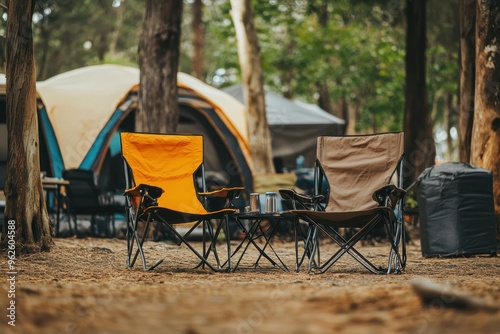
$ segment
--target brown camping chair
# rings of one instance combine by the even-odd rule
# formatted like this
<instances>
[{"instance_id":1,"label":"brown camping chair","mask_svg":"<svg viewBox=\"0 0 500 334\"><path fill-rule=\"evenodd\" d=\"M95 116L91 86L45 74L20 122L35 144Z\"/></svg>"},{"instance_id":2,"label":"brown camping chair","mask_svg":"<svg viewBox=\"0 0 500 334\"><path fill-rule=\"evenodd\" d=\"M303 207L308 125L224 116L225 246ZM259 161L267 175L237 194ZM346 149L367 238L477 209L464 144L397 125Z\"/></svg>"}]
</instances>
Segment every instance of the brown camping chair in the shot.
<instances>
[{"instance_id":1,"label":"brown camping chair","mask_svg":"<svg viewBox=\"0 0 500 334\"><path fill-rule=\"evenodd\" d=\"M287 214L292 215L299 221L305 222L308 227L304 237L304 250L301 257L297 256L297 271L305 258L309 258L308 271L324 273L346 253L350 255L372 273L399 273L405 268L406 258L403 211L405 192L402 188L403 132L370 135L348 136L322 136L317 139L317 159L315 165L315 190L313 196L300 195L289 189L280 190L281 198L292 201L293 207ZM377 226L384 226L390 243L388 264L384 267L376 265L353 247ZM334 252L324 263L320 261L318 231L339 246L338 251ZM350 238L340 232L343 227L353 232ZM322 189L323 178L326 178L327 189ZM298 255L298 248L296 239L296 250Z\"/></svg>"}]
</instances>

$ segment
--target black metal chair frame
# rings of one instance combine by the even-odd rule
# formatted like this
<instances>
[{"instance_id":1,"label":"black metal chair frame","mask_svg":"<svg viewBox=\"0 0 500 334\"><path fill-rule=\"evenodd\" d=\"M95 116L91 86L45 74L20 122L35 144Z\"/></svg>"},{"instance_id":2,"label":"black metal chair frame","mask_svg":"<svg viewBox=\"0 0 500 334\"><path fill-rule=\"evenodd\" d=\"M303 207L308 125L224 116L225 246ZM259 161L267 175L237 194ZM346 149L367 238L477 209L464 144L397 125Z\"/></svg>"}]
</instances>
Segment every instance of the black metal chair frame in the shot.
<instances>
[{"instance_id":1,"label":"black metal chair frame","mask_svg":"<svg viewBox=\"0 0 500 334\"><path fill-rule=\"evenodd\" d=\"M223 267L218 255L216 245L218 237L223 226L229 231L228 218L228 213L219 213L203 217L190 215L162 208L156 208L157 200L161 194L161 189L153 186L141 185L139 188L139 203L135 210L128 195L126 198L127 224L127 231L126 235L127 243L127 267L132 269L139 255L143 265L143 269L148 271L152 270L162 263L165 258L159 259L152 265L148 267L143 249L143 245L145 241L150 223L156 221L163 223L178 239L177 246L184 244L200 259L200 263L194 268L206 266L214 271L223 271ZM190 229L182 236L168 220L164 216L169 214L180 215L184 217L185 222L196 221ZM201 254L191 245L187 239L190 235L202 223L202 238L203 250ZM227 270L230 270L230 239L226 236L226 244L228 248L228 260L229 262ZM142 235L139 234L138 227L141 220L146 224ZM214 255L217 265L213 266L208 260L211 253ZM218 221L217 227L214 230L212 219ZM207 248L207 240L205 232L207 232L209 243ZM133 249L135 244L138 249ZM150 206L155 208L149 210Z\"/></svg>"},{"instance_id":2,"label":"black metal chair frame","mask_svg":"<svg viewBox=\"0 0 500 334\"><path fill-rule=\"evenodd\" d=\"M324 172L319 162L315 164L314 176L315 182L314 196L302 195L290 189L280 189L280 194L283 199L291 201L293 209L287 214L295 217L295 238L296 260L296 271L298 271L306 258L308 259L307 272L324 273L346 253L352 257L371 272L376 274L389 273L400 273L404 270L406 263L406 245L404 229L404 199L405 191L401 192L403 165L403 157L401 156L396 168L392 173L391 177L397 172L397 186L387 185L381 188L374 196L381 207L375 212L369 222L356 227L357 231L350 238L346 238L338 232L337 227L346 227L342 224L332 225L318 223L303 210L308 210L312 212L324 211L326 206L324 192L328 193L329 189L321 189ZM391 245L387 267L376 266L354 247L363 237L379 224L384 224ZM339 249L322 264L320 257L320 243L319 232L338 245ZM299 259L299 240L303 241L304 245L302 254ZM307 225L305 232L301 227L302 222ZM293 212L298 210L302 213L298 215Z\"/></svg>"},{"instance_id":3,"label":"black metal chair frame","mask_svg":"<svg viewBox=\"0 0 500 334\"><path fill-rule=\"evenodd\" d=\"M207 191L204 165L203 161L193 175L193 184L198 185L196 194L206 210L206 213L192 213L177 211L166 207L158 206L158 201L164 190L153 185L142 184L136 185L132 170L124 156L125 179L127 188L125 193L126 199L126 217L127 229L126 233L127 245L127 268L132 268L140 255L144 270L152 270L164 261L166 257L158 260L152 265L148 267L143 247L151 221L159 222L175 235L178 246L184 244L193 252L200 261L195 268L208 266L212 271L231 271L231 255L229 229L229 214L234 212L233 200L238 198L244 187L223 188L211 191ZM224 228L226 233L227 261L227 268L222 264L216 247L220 233ZM188 239L192 232L201 225L202 227L202 249L201 253L192 246ZM194 222L192 226L183 236L176 230L175 225ZM139 234L139 224L142 220L145 225L143 233ZM215 265L207 261L212 253L215 259Z\"/></svg>"}]
</instances>

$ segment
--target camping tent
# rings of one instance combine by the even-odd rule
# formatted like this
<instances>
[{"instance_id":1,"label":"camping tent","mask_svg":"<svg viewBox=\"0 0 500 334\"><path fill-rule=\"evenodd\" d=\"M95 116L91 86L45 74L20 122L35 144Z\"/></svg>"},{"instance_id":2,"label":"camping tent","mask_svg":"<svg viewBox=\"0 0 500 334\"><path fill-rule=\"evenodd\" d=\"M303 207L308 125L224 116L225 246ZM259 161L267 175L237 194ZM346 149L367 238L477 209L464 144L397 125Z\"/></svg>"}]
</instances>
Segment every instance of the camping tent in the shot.
<instances>
[{"instance_id":1,"label":"camping tent","mask_svg":"<svg viewBox=\"0 0 500 334\"><path fill-rule=\"evenodd\" d=\"M301 155L305 157L305 167L312 167L315 160L316 150L316 138L321 135L336 135L343 134L344 130L345 121L330 114L317 106L303 102L290 100L278 94L266 89L265 96L267 121L271 131L273 156L275 159L280 158L287 169L295 169L296 158ZM244 103L243 90L241 84L228 87L223 90L234 97L238 100Z\"/></svg>"},{"instance_id":2,"label":"camping tent","mask_svg":"<svg viewBox=\"0 0 500 334\"><path fill-rule=\"evenodd\" d=\"M39 98L39 118L41 138L41 166L51 175L61 178L63 169L76 168L89 169L99 174L99 182L104 189L119 190L124 188L123 165L120 155L119 131L135 131L134 113L136 109L140 71L136 68L117 65L95 65L81 68L57 75L47 80L37 83L37 91ZM178 78L180 115L178 133L203 133L205 140L205 169L207 174L213 176L212 180L220 185L244 185L250 192L253 188L253 179L244 106L229 95L198 80L184 73L179 73Z\"/></svg>"}]
</instances>

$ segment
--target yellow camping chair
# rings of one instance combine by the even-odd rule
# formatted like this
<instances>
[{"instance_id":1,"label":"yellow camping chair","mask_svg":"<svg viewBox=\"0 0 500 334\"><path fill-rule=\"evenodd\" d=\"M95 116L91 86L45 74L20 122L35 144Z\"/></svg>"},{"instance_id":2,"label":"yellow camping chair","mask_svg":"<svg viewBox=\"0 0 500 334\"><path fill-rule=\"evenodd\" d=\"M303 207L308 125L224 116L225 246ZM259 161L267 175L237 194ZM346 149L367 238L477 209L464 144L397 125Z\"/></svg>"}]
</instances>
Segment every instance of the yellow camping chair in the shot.
<instances>
[{"instance_id":1,"label":"yellow camping chair","mask_svg":"<svg viewBox=\"0 0 500 334\"><path fill-rule=\"evenodd\" d=\"M230 252L228 214L235 212L231 202L245 188L241 187L225 188L207 193L204 178L203 155L203 135L171 135L121 132L122 154L125 164L127 178L126 203L127 219L127 265L130 269L140 255L144 269L151 270L160 264L164 259L159 260L151 266L147 267L143 246L150 223L154 221L163 223L179 240L178 245L184 244L201 260L200 264L216 271L222 270L216 247L217 239L222 227L225 226L228 255L228 260ZM201 224L203 228L203 250L201 254L188 240L189 234ZM173 225L192 222L193 226L182 236ZM210 253L214 254L216 265L212 265L208 260ZM201 177L201 190L197 185L197 176ZM206 232L209 237L209 244L207 249L205 237ZM146 225L143 230L138 228L141 221ZM231 270L229 262L227 270Z\"/></svg>"},{"instance_id":2,"label":"yellow camping chair","mask_svg":"<svg viewBox=\"0 0 500 334\"><path fill-rule=\"evenodd\" d=\"M313 196L300 195L289 189L281 189L280 193L283 199L292 200L294 209L286 213L296 217L296 228L299 219L309 225L304 238L304 247L302 257L297 256L297 271L305 257L309 259L308 271L324 273L345 254L349 254L372 273L398 273L405 269L406 258L403 211L405 192L402 188L403 148L403 132L370 135L348 136L322 136L317 139L317 159L315 165L315 190ZM388 261L386 266L376 265L359 251L354 246L374 228L385 225L385 231L389 242ZM325 262L321 263L319 253L320 232L340 247ZM296 238L296 252L298 253L297 240ZM350 233L341 233L345 229Z\"/></svg>"}]
</instances>

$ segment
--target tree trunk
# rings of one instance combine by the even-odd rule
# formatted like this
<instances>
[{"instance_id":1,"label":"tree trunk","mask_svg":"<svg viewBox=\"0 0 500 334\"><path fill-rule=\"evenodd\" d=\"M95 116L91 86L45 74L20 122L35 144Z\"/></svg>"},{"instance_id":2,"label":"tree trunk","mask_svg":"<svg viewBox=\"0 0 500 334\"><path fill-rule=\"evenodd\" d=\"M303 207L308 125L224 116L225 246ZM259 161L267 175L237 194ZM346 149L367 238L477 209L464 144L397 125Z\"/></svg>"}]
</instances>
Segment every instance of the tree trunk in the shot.
<instances>
[{"instance_id":1,"label":"tree trunk","mask_svg":"<svg viewBox=\"0 0 500 334\"><path fill-rule=\"evenodd\" d=\"M110 37L109 47L109 51L111 55L115 55L117 52L118 41L120 36L121 31L123 26L125 14L125 9L126 3L125 1L121 1L120 5L116 10L116 19L113 30Z\"/></svg>"},{"instance_id":2,"label":"tree trunk","mask_svg":"<svg viewBox=\"0 0 500 334\"><path fill-rule=\"evenodd\" d=\"M325 110L326 111L331 114L333 114L328 87L327 85L321 82L316 82L316 86L318 93L318 106Z\"/></svg>"},{"instance_id":3,"label":"tree trunk","mask_svg":"<svg viewBox=\"0 0 500 334\"><path fill-rule=\"evenodd\" d=\"M287 44L287 54L288 56L283 65L280 69L282 73L282 88L283 96L289 99L293 99L294 93L292 89L293 85L293 79L295 78L296 74L292 68L288 68L286 64L290 62L289 57L295 54L296 44L297 44L293 36L290 40ZM286 33L290 36L294 34Z\"/></svg>"},{"instance_id":4,"label":"tree trunk","mask_svg":"<svg viewBox=\"0 0 500 334\"><path fill-rule=\"evenodd\" d=\"M316 86L319 98L318 99L318 105L323 109L329 113L333 114L328 86L324 80L316 82ZM318 21L321 27L326 33L330 18L328 7L328 1L323 2L319 2L317 6L312 7L316 13L318 17ZM326 60L327 62L330 60Z\"/></svg>"},{"instance_id":5,"label":"tree trunk","mask_svg":"<svg viewBox=\"0 0 500 334\"><path fill-rule=\"evenodd\" d=\"M96 48L98 55L99 61L104 61L105 56L109 49L109 37L113 31L113 27L109 20L104 20L100 22L101 27L100 28L100 35L97 39ZM104 12L104 16L107 18L113 15L112 8L109 4L107 0L100 0L99 3L100 9Z\"/></svg>"},{"instance_id":6,"label":"tree trunk","mask_svg":"<svg viewBox=\"0 0 500 334\"><path fill-rule=\"evenodd\" d=\"M37 80L42 80L46 79L47 66L48 62L48 57L50 49L50 42L52 34L52 31L46 21L41 20L39 28L39 34L40 44L36 46L39 51L41 48L41 56L38 62L37 61L38 66L37 71Z\"/></svg>"},{"instance_id":7,"label":"tree trunk","mask_svg":"<svg viewBox=\"0 0 500 334\"><path fill-rule=\"evenodd\" d=\"M202 17L203 9L203 4L202 0L195 0L193 4L193 20L192 24L193 34L193 45L194 49L193 62L193 70L192 75L203 81L204 81L203 62L203 42L204 30Z\"/></svg>"},{"instance_id":8,"label":"tree trunk","mask_svg":"<svg viewBox=\"0 0 500 334\"><path fill-rule=\"evenodd\" d=\"M435 143L433 137L433 133L432 124L429 112L428 100L425 75L426 71L425 53L426 49L426 0L407 0L407 21L406 54L405 65L406 69L405 112L404 128L405 134L405 159L404 186L407 187L416 179L425 168L435 163Z\"/></svg>"},{"instance_id":9,"label":"tree trunk","mask_svg":"<svg viewBox=\"0 0 500 334\"><path fill-rule=\"evenodd\" d=\"M45 202L40 175L39 142L37 113L36 108L36 79L33 48L32 29L32 16L34 8L34 0L18 0L9 2L7 26L6 49L7 59L6 63L7 91L7 123L8 145L7 168L5 187L6 203L4 221L2 229L2 247L10 246L9 239L12 235L11 231L15 231L15 247L21 252L31 252L48 251L53 244L51 236L53 231L50 222ZM15 229L10 228L15 225Z\"/></svg>"},{"instance_id":10,"label":"tree trunk","mask_svg":"<svg viewBox=\"0 0 500 334\"><path fill-rule=\"evenodd\" d=\"M344 119L346 119L346 129L345 131L347 135L352 135L357 133L355 126L359 117L359 105L357 102L353 102L349 103L346 99L347 107L347 113L348 117Z\"/></svg>"},{"instance_id":11,"label":"tree trunk","mask_svg":"<svg viewBox=\"0 0 500 334\"><path fill-rule=\"evenodd\" d=\"M459 4L460 36L460 67L459 120L459 159L463 162L470 162L470 154L472 127L474 116L475 75L475 32L476 10L476 0L462 0Z\"/></svg>"},{"instance_id":12,"label":"tree trunk","mask_svg":"<svg viewBox=\"0 0 500 334\"><path fill-rule=\"evenodd\" d=\"M476 67L474 119L473 124L471 146L471 163L491 171L493 175L494 201L498 228L500 223L500 103L500 27L497 22L500 15L500 3L493 1L478 1L476 16Z\"/></svg>"},{"instance_id":13,"label":"tree trunk","mask_svg":"<svg viewBox=\"0 0 500 334\"><path fill-rule=\"evenodd\" d=\"M139 109L136 113L136 130L141 132L162 133L176 133L179 115L178 99L177 76L179 61L179 54L183 0L147 0L146 11L139 47L140 81L139 100Z\"/></svg>"},{"instance_id":14,"label":"tree trunk","mask_svg":"<svg viewBox=\"0 0 500 334\"><path fill-rule=\"evenodd\" d=\"M248 108L249 139L252 156L254 172L258 174L274 173L274 167L272 158L271 141L270 133L266 118L265 103L265 95L264 91L260 49L256 30L254 25L253 12L251 0L231 0L231 14L235 28L238 46L238 53L242 76L245 100Z\"/></svg>"},{"instance_id":15,"label":"tree trunk","mask_svg":"<svg viewBox=\"0 0 500 334\"><path fill-rule=\"evenodd\" d=\"M343 134L347 134L347 130L351 122L349 114L349 104L346 97L342 96L338 102L336 108L333 108L333 115L338 117L344 120L345 122L343 132Z\"/></svg>"}]
</instances>

